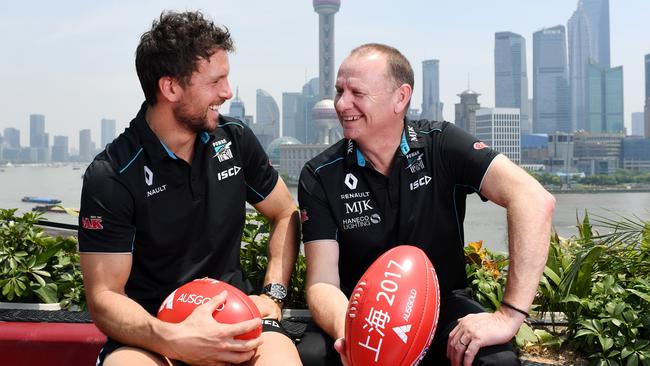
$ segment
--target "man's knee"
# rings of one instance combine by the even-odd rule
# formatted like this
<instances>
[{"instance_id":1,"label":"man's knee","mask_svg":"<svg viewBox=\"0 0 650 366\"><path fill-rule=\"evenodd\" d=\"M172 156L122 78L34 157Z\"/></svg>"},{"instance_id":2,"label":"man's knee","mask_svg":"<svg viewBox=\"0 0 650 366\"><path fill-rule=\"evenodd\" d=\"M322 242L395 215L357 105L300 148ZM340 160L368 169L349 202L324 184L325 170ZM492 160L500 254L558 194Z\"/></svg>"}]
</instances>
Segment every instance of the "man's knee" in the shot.
<instances>
[{"instance_id":1,"label":"man's knee","mask_svg":"<svg viewBox=\"0 0 650 366\"><path fill-rule=\"evenodd\" d=\"M480 350L472 365L476 366L519 366L521 365L516 351L512 345L508 344L504 345L500 345L485 347Z\"/></svg>"},{"instance_id":2,"label":"man's knee","mask_svg":"<svg viewBox=\"0 0 650 366\"><path fill-rule=\"evenodd\" d=\"M167 359L162 356L142 349L131 347L120 347L106 356L102 364L104 366L125 366L130 365L163 366L169 366L171 365Z\"/></svg>"}]
</instances>

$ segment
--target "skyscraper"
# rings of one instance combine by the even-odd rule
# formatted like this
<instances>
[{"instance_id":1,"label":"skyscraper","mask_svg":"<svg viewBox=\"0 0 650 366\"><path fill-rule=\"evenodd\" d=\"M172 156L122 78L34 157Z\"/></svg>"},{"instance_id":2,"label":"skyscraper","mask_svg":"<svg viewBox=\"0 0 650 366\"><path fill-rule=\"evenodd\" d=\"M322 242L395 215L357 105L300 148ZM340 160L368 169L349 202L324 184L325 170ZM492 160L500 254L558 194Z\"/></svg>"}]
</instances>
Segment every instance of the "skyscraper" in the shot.
<instances>
[{"instance_id":1,"label":"skyscraper","mask_svg":"<svg viewBox=\"0 0 650 366\"><path fill-rule=\"evenodd\" d=\"M559 25L554 27L543 29L533 33L533 93L532 124L534 133L572 132L570 117L570 102L569 97L570 93L568 77L565 26Z\"/></svg>"},{"instance_id":2,"label":"skyscraper","mask_svg":"<svg viewBox=\"0 0 650 366\"><path fill-rule=\"evenodd\" d=\"M92 153L93 155L93 149L91 137L91 129L84 129L79 131L79 154L80 160L85 161L89 161L93 158Z\"/></svg>"},{"instance_id":3,"label":"skyscraper","mask_svg":"<svg viewBox=\"0 0 650 366\"><path fill-rule=\"evenodd\" d=\"M9 148L18 149L20 148L20 130L19 130L15 128L9 127L4 129L4 137L5 143Z\"/></svg>"},{"instance_id":4,"label":"skyscraper","mask_svg":"<svg viewBox=\"0 0 650 366\"><path fill-rule=\"evenodd\" d=\"M53 136L52 155L52 161L59 162L65 162L69 160L69 151L68 136Z\"/></svg>"},{"instance_id":5,"label":"skyscraper","mask_svg":"<svg viewBox=\"0 0 650 366\"><path fill-rule=\"evenodd\" d=\"M340 8L340 0L313 0L313 8L319 15L319 78L320 82L319 93L320 100L334 98L334 76L335 72L334 65L334 43L335 21L335 14Z\"/></svg>"},{"instance_id":6,"label":"skyscraper","mask_svg":"<svg viewBox=\"0 0 650 366\"><path fill-rule=\"evenodd\" d=\"M278 105L274 99L269 93L262 89L256 89L256 122L253 127L254 132L262 145L265 149L271 141L280 136L280 118Z\"/></svg>"},{"instance_id":7,"label":"skyscraper","mask_svg":"<svg viewBox=\"0 0 650 366\"><path fill-rule=\"evenodd\" d=\"M587 91L587 107L588 119L584 130L594 133L620 133L624 132L623 70L622 66L611 68L603 67L596 63L592 62L588 66Z\"/></svg>"},{"instance_id":8,"label":"skyscraper","mask_svg":"<svg viewBox=\"0 0 650 366\"><path fill-rule=\"evenodd\" d=\"M112 119L101 119L101 144L100 148L104 149L106 145L114 140L116 136L116 121Z\"/></svg>"},{"instance_id":9,"label":"skyscraper","mask_svg":"<svg viewBox=\"0 0 650 366\"><path fill-rule=\"evenodd\" d=\"M423 90L422 112L420 118L435 121L440 121L444 120L442 111L443 105L440 101L439 72L439 60L431 59L422 62Z\"/></svg>"},{"instance_id":10,"label":"skyscraper","mask_svg":"<svg viewBox=\"0 0 650 366\"><path fill-rule=\"evenodd\" d=\"M644 132L645 138L650 139L650 53L645 56L645 102L644 117L645 121L644 125Z\"/></svg>"},{"instance_id":11,"label":"skyscraper","mask_svg":"<svg viewBox=\"0 0 650 366\"><path fill-rule=\"evenodd\" d=\"M460 103L455 104L455 119L454 123L459 127L474 135L476 134L476 110L480 109L480 105L478 101L480 94L472 90L468 89L457 95L461 98Z\"/></svg>"},{"instance_id":12,"label":"skyscraper","mask_svg":"<svg viewBox=\"0 0 650 366\"><path fill-rule=\"evenodd\" d=\"M525 40L521 35L511 32L497 32L495 35L494 61L495 63L495 106L498 108L518 108L520 111L521 132L527 134L532 132L528 109L528 87L526 55L526 45Z\"/></svg>"},{"instance_id":13,"label":"skyscraper","mask_svg":"<svg viewBox=\"0 0 650 366\"><path fill-rule=\"evenodd\" d=\"M592 57L601 67L610 68L610 37L609 14L609 0L581 0L585 12L590 25L590 45Z\"/></svg>"},{"instance_id":14,"label":"skyscraper","mask_svg":"<svg viewBox=\"0 0 650 366\"><path fill-rule=\"evenodd\" d=\"M243 122L246 122L245 106L243 101L239 98L239 90L237 86L235 98L230 102L229 112L228 116L238 119Z\"/></svg>"},{"instance_id":15,"label":"skyscraper","mask_svg":"<svg viewBox=\"0 0 650 366\"><path fill-rule=\"evenodd\" d=\"M587 101L588 97L587 90L588 66L590 62L598 64L604 68L610 68L609 15L609 0L580 0L576 10L568 21L568 44L569 66L569 76L571 92L571 121L573 130L584 130L587 125Z\"/></svg>"},{"instance_id":16,"label":"skyscraper","mask_svg":"<svg viewBox=\"0 0 650 366\"><path fill-rule=\"evenodd\" d=\"M45 116L40 114L30 114L30 147L37 148L41 148L49 146L49 136L45 132Z\"/></svg>"},{"instance_id":17,"label":"skyscraper","mask_svg":"<svg viewBox=\"0 0 650 366\"><path fill-rule=\"evenodd\" d=\"M520 113L518 109L514 108L481 108L476 111L476 137L498 152L502 153L515 163L520 165L521 159L521 144L520 121Z\"/></svg>"},{"instance_id":18,"label":"skyscraper","mask_svg":"<svg viewBox=\"0 0 650 366\"><path fill-rule=\"evenodd\" d=\"M304 144L298 137L298 107L300 102L301 94L297 92L283 92L282 97L282 136L292 137Z\"/></svg>"},{"instance_id":19,"label":"skyscraper","mask_svg":"<svg viewBox=\"0 0 650 366\"><path fill-rule=\"evenodd\" d=\"M643 137L644 135L644 112L632 112L631 115L631 135L635 136L639 136Z\"/></svg>"}]
</instances>

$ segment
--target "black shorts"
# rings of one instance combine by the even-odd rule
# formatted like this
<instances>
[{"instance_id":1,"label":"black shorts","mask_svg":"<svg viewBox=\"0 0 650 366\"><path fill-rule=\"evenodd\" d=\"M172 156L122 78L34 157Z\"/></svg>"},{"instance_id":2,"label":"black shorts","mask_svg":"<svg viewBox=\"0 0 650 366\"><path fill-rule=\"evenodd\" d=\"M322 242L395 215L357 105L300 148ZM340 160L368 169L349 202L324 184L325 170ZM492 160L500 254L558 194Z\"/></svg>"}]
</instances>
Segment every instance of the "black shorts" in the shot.
<instances>
[{"instance_id":1,"label":"black shorts","mask_svg":"<svg viewBox=\"0 0 650 366\"><path fill-rule=\"evenodd\" d=\"M434 338L427 354L420 365L451 365L446 356L446 349L449 334L457 324L457 320L469 314L485 312L485 309L471 298L471 289L456 290L441 299L440 315ZM311 322L297 347L303 364L311 366L341 365L340 357L333 346L334 341L314 323ZM520 365L515 348L508 342L507 344L498 345L481 348L475 359L473 365L495 365L503 366Z\"/></svg>"}]
</instances>

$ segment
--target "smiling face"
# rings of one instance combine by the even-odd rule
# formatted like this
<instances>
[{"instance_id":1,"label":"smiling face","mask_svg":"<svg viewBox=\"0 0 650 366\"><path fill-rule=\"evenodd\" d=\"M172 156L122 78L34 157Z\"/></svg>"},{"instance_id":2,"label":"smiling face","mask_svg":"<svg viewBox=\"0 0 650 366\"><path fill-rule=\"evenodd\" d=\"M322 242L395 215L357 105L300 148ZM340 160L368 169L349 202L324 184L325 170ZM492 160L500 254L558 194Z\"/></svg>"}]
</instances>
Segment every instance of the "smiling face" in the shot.
<instances>
[{"instance_id":1,"label":"smiling face","mask_svg":"<svg viewBox=\"0 0 650 366\"><path fill-rule=\"evenodd\" d=\"M187 83L181 86L182 96L174 106L173 111L176 120L195 132L210 131L215 130L218 124L219 108L224 102L232 97L232 91L228 82L229 68L227 52L218 48L208 59L200 59L197 63L197 68Z\"/></svg>"},{"instance_id":2,"label":"smiling face","mask_svg":"<svg viewBox=\"0 0 650 366\"><path fill-rule=\"evenodd\" d=\"M383 54L376 52L360 55L352 55L345 59L339 69L336 82L335 108L342 126L344 137L348 139L357 139L371 136L378 131L401 123L401 116L396 113L396 104L399 99L398 93L399 89L395 87L394 83L388 72L386 59Z\"/></svg>"}]
</instances>

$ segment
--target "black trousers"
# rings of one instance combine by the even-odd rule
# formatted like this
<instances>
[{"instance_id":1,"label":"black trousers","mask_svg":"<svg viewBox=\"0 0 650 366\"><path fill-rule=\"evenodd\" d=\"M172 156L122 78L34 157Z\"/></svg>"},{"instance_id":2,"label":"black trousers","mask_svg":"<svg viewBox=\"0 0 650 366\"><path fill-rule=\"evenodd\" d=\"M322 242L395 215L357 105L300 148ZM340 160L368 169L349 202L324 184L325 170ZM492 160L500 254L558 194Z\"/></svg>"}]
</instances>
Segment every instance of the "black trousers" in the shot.
<instances>
[{"instance_id":1,"label":"black trousers","mask_svg":"<svg viewBox=\"0 0 650 366\"><path fill-rule=\"evenodd\" d=\"M432 343L426 356L420 365L451 365L446 356L446 350L449 333L455 328L458 319L472 313L485 312L485 309L471 298L471 289L455 291L441 299L440 315L435 335ZM339 356L333 347L333 340L312 322L311 322L297 347L302 361L305 366L334 366L341 365ZM520 362L514 347L510 343L506 344L490 346L481 348L472 364L476 366L519 366Z\"/></svg>"}]
</instances>

